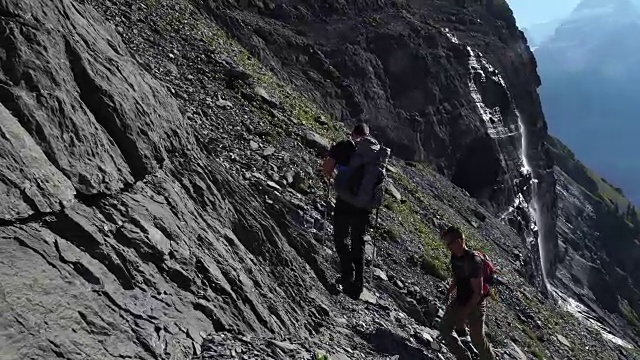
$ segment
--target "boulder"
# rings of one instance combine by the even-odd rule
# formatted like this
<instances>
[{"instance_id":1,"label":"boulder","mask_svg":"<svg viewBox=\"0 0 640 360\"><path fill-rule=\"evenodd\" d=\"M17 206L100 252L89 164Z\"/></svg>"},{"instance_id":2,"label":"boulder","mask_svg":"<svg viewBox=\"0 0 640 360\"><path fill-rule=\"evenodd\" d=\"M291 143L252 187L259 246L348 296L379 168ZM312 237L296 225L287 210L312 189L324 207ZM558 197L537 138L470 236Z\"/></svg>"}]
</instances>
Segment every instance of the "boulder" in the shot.
<instances>
[{"instance_id":1,"label":"boulder","mask_svg":"<svg viewBox=\"0 0 640 360\"><path fill-rule=\"evenodd\" d=\"M329 141L316 133L309 130L305 130L303 134L305 143L306 145L320 154L325 154L329 151L330 145Z\"/></svg>"}]
</instances>

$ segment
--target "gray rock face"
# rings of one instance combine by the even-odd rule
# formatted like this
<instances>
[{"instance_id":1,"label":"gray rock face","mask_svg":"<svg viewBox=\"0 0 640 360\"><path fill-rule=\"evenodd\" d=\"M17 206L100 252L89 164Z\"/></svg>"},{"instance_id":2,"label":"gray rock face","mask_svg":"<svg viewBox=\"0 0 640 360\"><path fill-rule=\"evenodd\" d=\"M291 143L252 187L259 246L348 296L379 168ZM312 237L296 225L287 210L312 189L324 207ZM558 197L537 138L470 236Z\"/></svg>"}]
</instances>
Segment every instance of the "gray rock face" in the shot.
<instances>
[{"instance_id":1,"label":"gray rock face","mask_svg":"<svg viewBox=\"0 0 640 360\"><path fill-rule=\"evenodd\" d=\"M39 359L60 356L68 359L157 358L189 359L205 335L216 330L279 331L305 325L293 319L302 315L303 309L291 303L285 315L274 307L274 295L286 302L288 289L276 284L291 277L291 270L271 278L269 267L257 262L253 254L264 253L264 246L253 242L257 234L273 242L280 260L290 262L305 279L311 276L272 223L264 221L269 218L246 186L231 180L220 165L193 146L195 142L175 102L163 86L138 67L116 33L91 7L71 0L40 1L13 1L0 3L4 55L0 90L0 190L4 198L1 205L0 316L0 358L5 359ZM230 193L224 198L217 189Z\"/></svg>"},{"instance_id":2,"label":"gray rock face","mask_svg":"<svg viewBox=\"0 0 640 360\"><path fill-rule=\"evenodd\" d=\"M2 6L13 17L3 21L6 55L12 65L4 68L1 93L3 103L41 148L45 155L69 180L80 193L89 195L101 193L111 194L157 170L166 159L166 152L180 146L181 137L173 132L181 118L175 103L165 100L168 94L158 83L148 81L131 59L115 33L93 10L70 1L62 1L55 7L47 1L7 1Z\"/></svg>"},{"instance_id":3,"label":"gray rock face","mask_svg":"<svg viewBox=\"0 0 640 360\"><path fill-rule=\"evenodd\" d=\"M629 217L618 209L621 205L613 204L602 194L616 194L612 188L587 170L557 139L550 139L558 165L555 170L558 185L559 211L558 231L561 249L558 258L558 270L555 276L555 283L567 294L585 304L595 318L617 336L630 339L633 335L625 331L620 319L612 314L624 315L630 309L639 313L640 289L637 266L631 264L640 260L640 248L636 240L640 227L633 224L636 213ZM629 305L629 309L624 310L621 305L626 301ZM625 201L623 197L619 196L620 201Z\"/></svg>"},{"instance_id":4,"label":"gray rock face","mask_svg":"<svg viewBox=\"0 0 640 360\"><path fill-rule=\"evenodd\" d=\"M553 165L545 141L547 131L537 94L538 79L534 56L526 45L526 40L516 27L510 11L502 6L493 7L490 1L485 8L474 1L471 13L462 12L455 3L423 2L402 2L383 0L324 6L322 2L310 1L293 6L283 1L273 1L271 6L262 6L262 1L250 1L243 4L223 1L206 3L209 14L265 64L283 75L339 119L350 125L360 118L367 121L376 137L392 149L393 155L406 160L426 161L475 198L504 214L520 195L530 204L536 195L543 216L538 227L544 240L541 244L550 255L545 260L548 273L553 273L557 254L555 181L553 175ZM528 208L512 214L510 222L528 230L521 238L538 238ZM484 41L488 31L482 30L480 36L470 35L466 31L497 20L501 22L498 41ZM533 177L539 181L537 194L532 193L531 176L520 171L524 167L523 153L527 156ZM530 251L532 264L539 264L537 241ZM544 287L540 266L536 266L534 277L539 286ZM353 18L350 22L335 20L343 17Z\"/></svg>"},{"instance_id":5,"label":"gray rock face","mask_svg":"<svg viewBox=\"0 0 640 360\"><path fill-rule=\"evenodd\" d=\"M10 221L27 217L36 213L47 213L57 211L74 198L75 190L72 184L56 167L51 164L44 153L11 113L4 106L0 104L0 163L1 178L0 183L0 193L3 199L0 209L0 218Z\"/></svg>"}]
</instances>

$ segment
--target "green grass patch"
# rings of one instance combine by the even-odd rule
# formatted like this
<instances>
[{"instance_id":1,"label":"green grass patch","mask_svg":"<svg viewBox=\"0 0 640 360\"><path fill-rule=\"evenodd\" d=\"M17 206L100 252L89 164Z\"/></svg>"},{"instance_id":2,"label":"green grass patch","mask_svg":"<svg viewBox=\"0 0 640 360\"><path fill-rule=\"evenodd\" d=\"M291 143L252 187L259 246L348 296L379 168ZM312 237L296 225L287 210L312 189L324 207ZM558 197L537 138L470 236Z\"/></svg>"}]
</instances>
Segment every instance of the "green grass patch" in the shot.
<instances>
[{"instance_id":1,"label":"green grass patch","mask_svg":"<svg viewBox=\"0 0 640 360\"><path fill-rule=\"evenodd\" d=\"M523 324L522 329L523 333L529 337L532 340L536 342L538 342L538 337L533 330L532 330L528 327L524 325Z\"/></svg>"},{"instance_id":2,"label":"green grass patch","mask_svg":"<svg viewBox=\"0 0 640 360\"><path fill-rule=\"evenodd\" d=\"M211 46L222 51L247 72L268 93L281 103L286 113L284 115L292 118L331 141L336 141L344 138L343 125L336 120L329 116L315 105L312 101L294 90L288 85L279 79L237 42L220 29L214 27L204 39ZM326 121L326 125L321 124L316 120L322 116Z\"/></svg>"},{"instance_id":3,"label":"green grass patch","mask_svg":"<svg viewBox=\"0 0 640 360\"><path fill-rule=\"evenodd\" d=\"M172 32L177 32L181 28L185 27L189 25L193 26L195 23L190 21L192 7L185 5L179 7L177 11L171 13L167 16L162 18L161 23L159 24L161 31Z\"/></svg>"},{"instance_id":4,"label":"green grass patch","mask_svg":"<svg viewBox=\"0 0 640 360\"><path fill-rule=\"evenodd\" d=\"M421 239L424 245L424 257L422 261L423 270L432 275L445 280L450 274L449 263L450 254L440 239L438 232L431 225L427 224L421 216L417 205L408 200L401 202L390 200L385 203L385 207L398 217L399 221L403 225L412 233ZM418 195L418 191L408 178L399 173L392 173L391 176L396 183L400 184L412 194L414 198Z\"/></svg>"},{"instance_id":5,"label":"green grass patch","mask_svg":"<svg viewBox=\"0 0 640 360\"><path fill-rule=\"evenodd\" d=\"M446 279L450 274L450 268L449 264L450 254L442 242L437 229L425 222L421 215L420 208L425 208L438 217L446 220L448 224L459 226L465 235L465 240L470 248L482 251L491 256L491 250L486 241L480 241L478 235L468 223L459 214L454 212L447 206L421 190L402 172L389 174L394 182L410 195L414 202L408 200L402 203L390 200L385 203L385 207L397 215L405 226L423 240L425 250L425 254L422 265L424 271L436 277ZM434 176L426 164L415 162L411 167L416 168L426 179Z\"/></svg>"},{"instance_id":6,"label":"green grass patch","mask_svg":"<svg viewBox=\"0 0 640 360\"><path fill-rule=\"evenodd\" d=\"M598 190L598 194L593 194L598 196L607 202L610 206L622 209L626 209L629 204L629 200L625 198L619 189L612 186L604 179L597 175L594 171L590 169L585 167L587 173L593 180L597 184Z\"/></svg>"},{"instance_id":7,"label":"green grass patch","mask_svg":"<svg viewBox=\"0 0 640 360\"><path fill-rule=\"evenodd\" d=\"M387 205L390 211L397 216L401 224L407 227L407 230L421 239L424 245L425 259L422 264L428 264L431 274L438 277L442 277L446 278L449 274L449 256L448 252L440 240L437 231L423 221L416 206L409 201L403 203L395 202Z\"/></svg>"},{"instance_id":8,"label":"green grass patch","mask_svg":"<svg viewBox=\"0 0 640 360\"><path fill-rule=\"evenodd\" d=\"M628 303L624 303L621 307L624 316L627 321L631 326L636 334L640 337L640 316L632 309Z\"/></svg>"},{"instance_id":9,"label":"green grass patch","mask_svg":"<svg viewBox=\"0 0 640 360\"><path fill-rule=\"evenodd\" d=\"M159 7L160 3L161 5L161 0L144 0L144 4L148 10L153 10Z\"/></svg>"},{"instance_id":10,"label":"green grass patch","mask_svg":"<svg viewBox=\"0 0 640 360\"><path fill-rule=\"evenodd\" d=\"M257 85L262 87L271 96L282 104L285 112L284 116L291 118L308 127L322 136L332 141L336 141L344 138L343 125L329 116L315 105L312 101L294 90L275 76L272 72L267 69L240 44L225 31L216 25L194 15L194 7L191 2L186 1L177 5L177 10L173 9L168 16L163 17L157 24L161 31L169 33L176 33L183 30L200 39L212 48L215 52L224 54L237 65L245 70L255 81ZM163 0L144 0L149 11L154 11L168 3ZM327 125L320 124L316 119L322 116L326 119ZM276 125L282 126L275 117L267 116ZM248 91L253 91L253 89L244 89Z\"/></svg>"},{"instance_id":11,"label":"green grass patch","mask_svg":"<svg viewBox=\"0 0 640 360\"><path fill-rule=\"evenodd\" d=\"M207 27L204 21L196 19L194 15L194 5L191 1L177 2L171 2L164 0L144 0L144 4L148 11L151 13L158 11L165 5L169 5L170 9L165 9L167 15L162 16L157 24L159 30L166 33L176 33L182 29L192 33L197 36L200 33Z\"/></svg>"},{"instance_id":12,"label":"green grass patch","mask_svg":"<svg viewBox=\"0 0 640 360\"><path fill-rule=\"evenodd\" d=\"M472 249L481 251L491 256L492 249L486 241L480 241L478 234L471 225L449 206L434 198L428 194L420 190L408 177L403 174L393 174L394 181L396 181L404 187L413 197L421 202L421 205L426 207L441 218L446 219L448 225L454 225L460 228L464 234L467 245ZM426 178L431 178L438 175L430 168L428 164L420 162L407 162L423 176ZM473 216L469 215L470 219Z\"/></svg>"},{"instance_id":13,"label":"green grass patch","mask_svg":"<svg viewBox=\"0 0 640 360\"><path fill-rule=\"evenodd\" d=\"M631 203L625 196L621 189L616 187L590 169L580 162L574 153L558 139L550 136L546 139L552 150L552 154L557 165L590 195L593 199L601 201L619 213L623 213L627 210ZM640 215L636 212L633 216L631 223L636 223L640 221Z\"/></svg>"},{"instance_id":14,"label":"green grass patch","mask_svg":"<svg viewBox=\"0 0 640 360\"><path fill-rule=\"evenodd\" d=\"M540 350L534 348L530 350L531 354L537 359L539 360L543 360L544 359L544 355L543 354Z\"/></svg>"},{"instance_id":15,"label":"green grass patch","mask_svg":"<svg viewBox=\"0 0 640 360\"><path fill-rule=\"evenodd\" d=\"M401 238L401 235L399 229L392 225L393 226L386 227L382 227L378 226L378 227L374 232L374 237L375 235L378 239L382 239L386 241L395 242L399 242Z\"/></svg>"},{"instance_id":16,"label":"green grass patch","mask_svg":"<svg viewBox=\"0 0 640 360\"><path fill-rule=\"evenodd\" d=\"M316 351L314 357L315 360L331 360L329 355L320 351Z\"/></svg>"},{"instance_id":17,"label":"green grass patch","mask_svg":"<svg viewBox=\"0 0 640 360\"><path fill-rule=\"evenodd\" d=\"M433 260L435 259L425 254L424 253L420 260L420 266L422 271L427 274L435 277L445 282L449 277L449 271L445 271L442 264L439 262Z\"/></svg>"}]
</instances>

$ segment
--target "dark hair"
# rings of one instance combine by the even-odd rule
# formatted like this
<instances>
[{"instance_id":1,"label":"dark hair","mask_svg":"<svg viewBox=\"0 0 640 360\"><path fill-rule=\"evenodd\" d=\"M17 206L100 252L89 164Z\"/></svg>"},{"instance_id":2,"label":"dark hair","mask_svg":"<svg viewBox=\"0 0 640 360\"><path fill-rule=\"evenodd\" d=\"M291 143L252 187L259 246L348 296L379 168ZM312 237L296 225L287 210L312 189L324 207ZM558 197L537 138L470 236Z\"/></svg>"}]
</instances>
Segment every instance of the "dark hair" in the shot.
<instances>
[{"instance_id":1,"label":"dark hair","mask_svg":"<svg viewBox=\"0 0 640 360\"><path fill-rule=\"evenodd\" d=\"M366 123L362 122L358 122L354 127L352 131L353 136L354 135L361 136L368 136L369 134L369 127Z\"/></svg>"},{"instance_id":2,"label":"dark hair","mask_svg":"<svg viewBox=\"0 0 640 360\"><path fill-rule=\"evenodd\" d=\"M463 239L464 241L464 236L460 228L454 225L452 225L445 229L442 233L442 238L444 238L448 236L452 236L456 239Z\"/></svg>"}]
</instances>

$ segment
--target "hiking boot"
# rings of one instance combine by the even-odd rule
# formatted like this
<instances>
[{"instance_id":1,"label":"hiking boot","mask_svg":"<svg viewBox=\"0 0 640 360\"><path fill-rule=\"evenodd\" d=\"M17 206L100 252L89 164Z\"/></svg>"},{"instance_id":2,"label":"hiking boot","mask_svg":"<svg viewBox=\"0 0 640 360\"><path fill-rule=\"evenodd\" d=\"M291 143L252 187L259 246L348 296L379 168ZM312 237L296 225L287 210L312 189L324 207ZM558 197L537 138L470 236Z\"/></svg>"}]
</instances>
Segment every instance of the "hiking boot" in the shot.
<instances>
[{"instance_id":1,"label":"hiking boot","mask_svg":"<svg viewBox=\"0 0 640 360\"><path fill-rule=\"evenodd\" d=\"M351 295L350 296L355 299L359 299L360 296L363 290L364 284L364 263L362 258L356 262L354 280L351 287L350 291Z\"/></svg>"},{"instance_id":2,"label":"hiking boot","mask_svg":"<svg viewBox=\"0 0 640 360\"><path fill-rule=\"evenodd\" d=\"M339 276L335 281L336 286L338 287L339 291L343 292L347 291L347 289L351 287L351 283L353 282L353 278L352 276L348 276L342 275L344 276Z\"/></svg>"},{"instance_id":3,"label":"hiking boot","mask_svg":"<svg viewBox=\"0 0 640 360\"><path fill-rule=\"evenodd\" d=\"M473 345L472 341L471 341L470 337L466 336L464 337L460 337L460 341L463 346L470 354L473 359L479 359L479 354L478 352Z\"/></svg>"},{"instance_id":4,"label":"hiking boot","mask_svg":"<svg viewBox=\"0 0 640 360\"><path fill-rule=\"evenodd\" d=\"M363 284L362 282L354 281L345 289L344 293L349 297L355 300L358 300L363 291Z\"/></svg>"}]
</instances>

